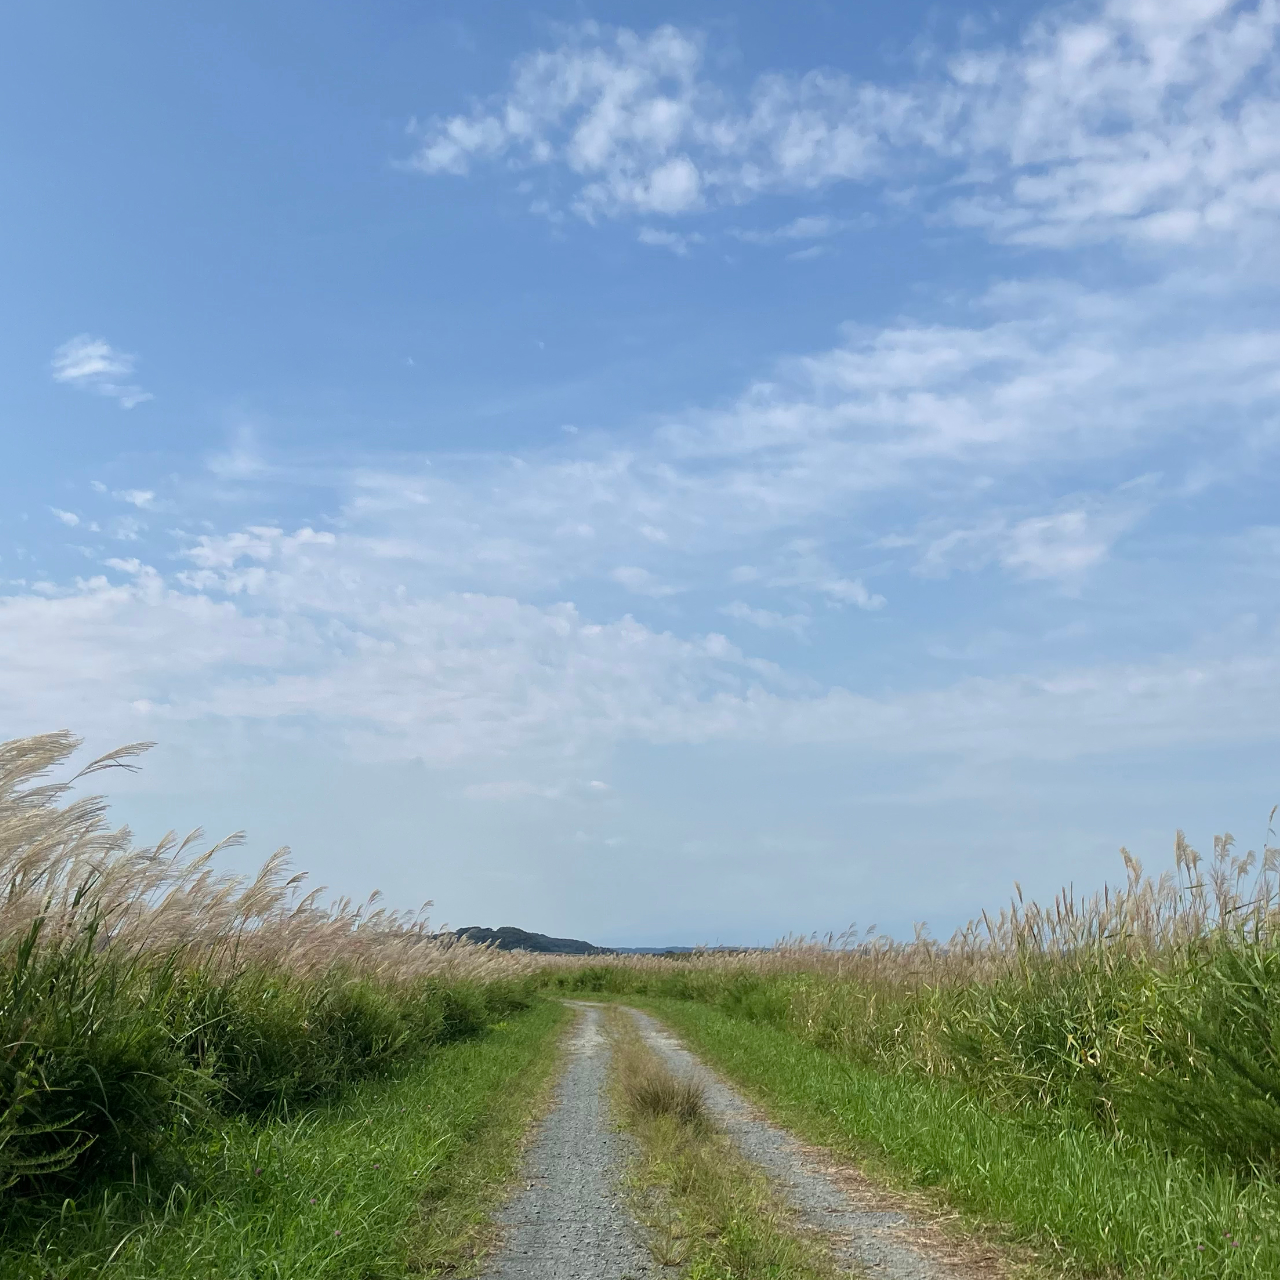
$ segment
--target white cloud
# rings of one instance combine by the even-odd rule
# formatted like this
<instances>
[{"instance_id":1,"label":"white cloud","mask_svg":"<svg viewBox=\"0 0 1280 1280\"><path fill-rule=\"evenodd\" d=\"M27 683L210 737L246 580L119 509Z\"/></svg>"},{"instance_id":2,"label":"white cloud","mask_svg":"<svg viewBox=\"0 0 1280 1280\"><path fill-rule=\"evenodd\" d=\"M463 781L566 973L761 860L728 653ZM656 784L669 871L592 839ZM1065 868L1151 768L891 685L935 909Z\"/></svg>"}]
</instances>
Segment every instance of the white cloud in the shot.
<instances>
[{"instance_id":1,"label":"white cloud","mask_svg":"<svg viewBox=\"0 0 1280 1280\"><path fill-rule=\"evenodd\" d=\"M120 517L111 523L110 534L117 539L123 541L137 541L146 528L143 522L133 517Z\"/></svg>"},{"instance_id":2,"label":"white cloud","mask_svg":"<svg viewBox=\"0 0 1280 1280\"><path fill-rule=\"evenodd\" d=\"M871 649L932 586L906 574L933 558L939 571L994 564L1007 576L1008 606L1055 597L1031 583L1071 583L1124 552L1123 529L1174 494L1189 501L1179 476L1191 462L1221 461L1221 475L1266 474L1280 440L1280 333L1255 311L1222 305L1226 292L1178 278L1116 294L1052 282L1007 284L941 320L902 320L881 329L851 328L830 349L783 361L724 402L669 414L658 428L560 435L554 448L522 455L373 459L316 474L278 462L218 470L180 500L137 487L138 512L113 526L132 554L107 561L109 577L28 587L0 599L0 714L13 726L39 728L51 721L148 737L183 724L235 721L328 735L351 751L443 761L523 752L576 759L580 778L598 770L579 757L594 744L721 741L836 742L883 751L1072 752L1137 741L1194 740L1207 708L1219 708L1214 733L1262 733L1265 704L1280 688L1272 635L1263 632L1129 667L1073 653L1071 666L1031 660L1011 642L1003 673L982 681L885 683L884 670L910 668L917 654L878 664ZM804 671L781 670L717 634L677 633L682 615L663 599L721 597L726 579L736 583L726 616L750 626L806 634ZM264 511L277 508L281 482L314 507L315 527L252 522L219 527L227 475ZM171 572L173 544L156 544L138 515L172 503L202 535L180 538L183 568ZM1162 490L1080 492L1082 470L1140 476L1160 466L1171 474ZM521 760L508 773L543 788L569 785ZM859 656L832 676L819 663L834 650ZM633 593L623 617L614 585Z\"/></svg>"},{"instance_id":3,"label":"white cloud","mask_svg":"<svg viewBox=\"0 0 1280 1280\"><path fill-rule=\"evenodd\" d=\"M1058 581L1068 585L1078 584L1088 572L1107 560L1117 540L1147 512L1151 498L1143 492L1151 487L1142 477L1115 494L1097 496L1086 503L1049 514L1031 515L1017 519L996 513L979 525L953 528L941 534L932 531L920 536L884 540L902 546L925 546L915 571L925 576L944 576L955 568L973 572L995 562L1020 578Z\"/></svg>"},{"instance_id":4,"label":"white cloud","mask_svg":"<svg viewBox=\"0 0 1280 1280\"><path fill-rule=\"evenodd\" d=\"M817 588L833 600L843 604L853 604L862 609L872 611L882 608L886 602L883 596L870 592L861 580L851 580L839 577L819 580L816 584Z\"/></svg>"},{"instance_id":5,"label":"white cloud","mask_svg":"<svg viewBox=\"0 0 1280 1280\"><path fill-rule=\"evenodd\" d=\"M883 596L870 591L860 579L849 578L834 566L823 552L822 543L816 536L793 539L779 548L769 569L765 572L749 566L741 566L732 572L731 580L738 583L764 581L770 588L813 593L822 597L831 605L853 604L864 610L873 611L883 608L887 602ZM732 615L746 618L746 614L736 613Z\"/></svg>"},{"instance_id":6,"label":"white cloud","mask_svg":"<svg viewBox=\"0 0 1280 1280\"><path fill-rule=\"evenodd\" d=\"M129 375L132 371L134 360L132 356L117 352L103 339L82 335L70 340L57 350L52 361L56 380L77 383Z\"/></svg>"},{"instance_id":7,"label":"white cloud","mask_svg":"<svg viewBox=\"0 0 1280 1280\"><path fill-rule=\"evenodd\" d=\"M650 571L636 566L620 566L612 570L609 575L612 580L635 594L658 598L670 596L678 593L680 589L664 583Z\"/></svg>"},{"instance_id":8,"label":"white cloud","mask_svg":"<svg viewBox=\"0 0 1280 1280\"><path fill-rule=\"evenodd\" d=\"M764 630L782 630L790 632L798 637L803 637L812 619L806 614L794 614L786 615L770 610L753 607L742 601L735 601L719 609L722 614Z\"/></svg>"},{"instance_id":9,"label":"white cloud","mask_svg":"<svg viewBox=\"0 0 1280 1280\"><path fill-rule=\"evenodd\" d=\"M667 25L645 34L586 23L561 47L528 55L515 63L510 93L463 115L432 121L421 130L421 143L411 163L425 173L465 174L474 160L507 157L526 167L555 163L567 167L580 181L573 208L587 219L624 212L675 215L744 198L755 191L793 185L814 186L815 174L828 170L850 177L867 173L878 145L874 126L846 118L859 103L875 111L895 96L851 87L841 78L814 73L797 81L775 76L760 78L745 113L702 74L702 36Z\"/></svg>"},{"instance_id":10,"label":"white cloud","mask_svg":"<svg viewBox=\"0 0 1280 1280\"><path fill-rule=\"evenodd\" d=\"M823 215L803 215L780 227L768 230L750 229L734 229L731 233L734 237L747 243L766 245L787 242L824 239L835 235L851 224L846 221Z\"/></svg>"},{"instance_id":11,"label":"white cloud","mask_svg":"<svg viewBox=\"0 0 1280 1280\"><path fill-rule=\"evenodd\" d=\"M640 229L637 238L644 245L667 248L678 256L687 256L691 245L703 242L703 237L697 233L683 234L647 226Z\"/></svg>"},{"instance_id":12,"label":"white cloud","mask_svg":"<svg viewBox=\"0 0 1280 1280\"><path fill-rule=\"evenodd\" d=\"M653 432L566 436L556 450L522 457L403 459L384 471L371 462L336 478L343 496L329 528L307 535L319 543L343 531L363 539L380 574L427 573L437 589L536 598L587 598L610 581L644 600L711 589L732 572L748 607L777 611L773 590L791 594L783 614L828 601L870 609L885 606L885 518L875 514L885 502L904 502L919 527L897 559L936 572L994 562L1019 579L1098 561L1148 499L1126 494L1080 497L1074 478L1063 488L1057 476L1085 467L1121 468L1129 476L1160 467L1219 460L1226 476L1254 472L1280 440L1280 332L1236 321L1208 292L1167 285L1115 295L1044 283L1002 287L946 324L907 321L879 330L853 329L832 349L784 361L721 406L673 414ZM285 533L269 526L253 526L196 540L190 574L238 563L234 589L250 593ZM259 472L256 483L308 486L306 474ZM1059 517L1078 509L1088 515L1074 530ZM1049 495L1037 506L1027 503L1026 486Z\"/></svg>"},{"instance_id":13,"label":"white cloud","mask_svg":"<svg viewBox=\"0 0 1280 1280\"><path fill-rule=\"evenodd\" d=\"M255 431L250 426L242 425L234 433L232 441L226 451L208 457L206 464L210 472L221 479L241 481L262 477L270 470L260 448Z\"/></svg>"},{"instance_id":14,"label":"white cloud","mask_svg":"<svg viewBox=\"0 0 1280 1280\"><path fill-rule=\"evenodd\" d=\"M1214 294L1163 286L1119 296L1042 283L994 290L969 325L901 325L877 331L852 330L845 345L779 366L773 377L759 381L724 410L690 415L662 432L675 458L712 469L704 483L734 494L735 508L725 514L736 528L749 518L782 522L801 510L833 509L861 496L905 485L926 486L977 467L994 477L1077 459L1114 457L1154 442L1214 445L1265 431L1280 409L1280 330L1245 327L1229 334L1205 308Z\"/></svg>"},{"instance_id":15,"label":"white cloud","mask_svg":"<svg viewBox=\"0 0 1280 1280\"><path fill-rule=\"evenodd\" d=\"M138 386L121 381L132 375L136 361L135 356L115 350L104 339L83 334L69 340L55 351L52 361L53 378L57 381L116 399L126 410L154 397Z\"/></svg>"},{"instance_id":16,"label":"white cloud","mask_svg":"<svg viewBox=\"0 0 1280 1280\"><path fill-rule=\"evenodd\" d=\"M1104 559L1110 551L1110 540L1094 526L1085 511L1067 511L1053 516L1032 518L1020 522L1010 530L1008 542L1001 554L1002 564L1030 578L1075 578Z\"/></svg>"},{"instance_id":17,"label":"white cloud","mask_svg":"<svg viewBox=\"0 0 1280 1280\"><path fill-rule=\"evenodd\" d=\"M973 195L956 205L956 216L987 227L1001 239L1055 245L1117 236L1161 246L1273 227L1280 208L1280 104L1277 54L1280 8L1271 0L1255 4L1221 0L1185 0L1161 5L1147 0L1110 0L1083 14L1073 9L1054 11L1032 24L1019 46L970 52L953 60L948 68L957 111L950 151L972 166ZM1001 167L994 180L976 171L989 161Z\"/></svg>"},{"instance_id":18,"label":"white cloud","mask_svg":"<svg viewBox=\"0 0 1280 1280\"><path fill-rule=\"evenodd\" d=\"M87 732L130 725L141 703L155 721L179 724L208 717L282 724L302 716L371 754L408 752L438 762L543 744L562 749L633 733L660 738L683 734L680 707L735 687L745 691L760 679L734 648L718 637L686 640L651 631L628 617L609 624L591 623L570 604L536 607L481 593L405 596L378 573L377 557L358 539L319 543L302 530L275 540L249 603L238 563L192 587L164 581L150 565L117 562L131 580L120 586L99 578L52 591L54 598L0 597L0 708L8 725L72 721ZM704 675L719 672L708 690Z\"/></svg>"},{"instance_id":19,"label":"white cloud","mask_svg":"<svg viewBox=\"0 0 1280 1280\"><path fill-rule=\"evenodd\" d=\"M406 597L377 583L376 564L357 538L318 545L300 532L278 539L253 607L212 585L201 591L180 589L143 563L118 587L102 579L0 599L0 716L17 731L63 721L95 734L159 734L210 719L287 727L301 722L367 758L419 756L435 764L533 749L552 759L621 741L682 742L840 743L881 753L953 753L1050 758L1177 743L1240 740L1275 733L1272 710L1280 693L1280 666L1272 636L1227 658L1167 658L962 681L937 690L868 694L834 686L806 696L769 680L766 670L716 635L680 639L631 620L591 623L568 603L539 607L481 594ZM513 782L498 788L506 796L597 793L595 785Z\"/></svg>"},{"instance_id":20,"label":"white cloud","mask_svg":"<svg viewBox=\"0 0 1280 1280\"><path fill-rule=\"evenodd\" d=\"M77 527L81 522L79 516L74 513L56 508L52 507L49 509L55 517L62 523L70 527Z\"/></svg>"},{"instance_id":21,"label":"white cloud","mask_svg":"<svg viewBox=\"0 0 1280 1280\"><path fill-rule=\"evenodd\" d=\"M1054 245L1113 238L1158 246L1274 229L1280 200L1280 6L1221 0L1106 0L1089 6L1054 8L1028 24L1018 41L933 57L934 71L898 86L863 82L832 71L761 74L742 96L708 75L701 33L664 26L646 34L587 23L562 45L517 60L509 90L463 114L426 124L413 164L425 173L464 174L474 161L501 158L522 168L561 166L578 184L572 207L586 219L627 214L687 214L776 192L808 192L843 180L909 183L941 200L948 216L1005 240Z\"/></svg>"},{"instance_id":22,"label":"white cloud","mask_svg":"<svg viewBox=\"0 0 1280 1280\"><path fill-rule=\"evenodd\" d=\"M154 507L155 492L149 490L131 489L130 490L118 491L113 494L115 498L145 510Z\"/></svg>"}]
</instances>

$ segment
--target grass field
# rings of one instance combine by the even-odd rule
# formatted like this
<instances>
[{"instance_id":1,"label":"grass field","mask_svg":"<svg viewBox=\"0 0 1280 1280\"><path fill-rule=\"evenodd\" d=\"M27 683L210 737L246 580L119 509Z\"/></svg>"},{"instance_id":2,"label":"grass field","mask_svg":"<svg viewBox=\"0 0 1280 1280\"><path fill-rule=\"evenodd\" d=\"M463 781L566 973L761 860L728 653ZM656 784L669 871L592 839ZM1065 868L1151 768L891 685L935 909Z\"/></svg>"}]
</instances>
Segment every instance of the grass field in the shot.
<instances>
[{"instance_id":1,"label":"grass field","mask_svg":"<svg viewBox=\"0 0 1280 1280\"><path fill-rule=\"evenodd\" d=\"M67 734L0 743L0 1276L52 1280L109 1276L154 1278L345 1277L362 1280L405 1274L406 1268L464 1270L481 1239L491 1198L511 1173L522 1133L557 1057L552 1043L564 1009L533 990L530 962L432 936L423 918L340 901L326 906L300 889L282 849L248 880L220 871L196 835L138 849L128 831L110 828L103 803L44 780L77 745ZM137 750L127 747L81 772L128 766Z\"/></svg>"},{"instance_id":2,"label":"grass field","mask_svg":"<svg viewBox=\"0 0 1280 1280\"><path fill-rule=\"evenodd\" d=\"M1239 855L1226 836L1204 860L1178 836L1173 872L1153 880L1126 854L1126 884L1082 902L1061 894L1049 908L1018 899L939 945L928 938L797 941L744 955L560 959L502 954L432 936L424 918L303 894L282 850L251 880L220 873L194 836L141 849L107 824L104 805L46 781L76 745L65 733L0 745L0 1275L56 1280L115 1274L144 1277L339 1276L375 1280L412 1268L465 1268L481 1237L486 1209L550 1070L559 1007L538 994L594 994L646 1002L795 1131L922 1188L1070 1271L1163 1277L1280 1276L1280 848ZM652 1176L707 1189L714 1162L697 1126L634 1119L653 1153ZM131 747L88 768L130 767ZM784 1237L761 1228L757 1261ZM708 1275L747 1266L707 1255ZM707 1217L705 1238L731 1238Z\"/></svg>"},{"instance_id":3,"label":"grass field","mask_svg":"<svg viewBox=\"0 0 1280 1280\"><path fill-rule=\"evenodd\" d=\"M113 1276L154 1280L379 1280L414 1272L464 1274L484 1240L488 1211L514 1170L522 1136L557 1059L553 1041L566 1012L557 1002L540 1002L483 1035L442 1047L393 1078L355 1085L340 1099L286 1120L232 1120L197 1138L181 1154L191 1160L187 1177L158 1185L106 1183L86 1189L82 1199L47 1214L29 1212L7 1232L0 1247L0 1276L41 1280L77 1280Z\"/></svg>"},{"instance_id":4,"label":"grass field","mask_svg":"<svg viewBox=\"0 0 1280 1280\"><path fill-rule=\"evenodd\" d=\"M880 937L790 941L766 952L565 961L545 967L543 979L554 991L592 993L651 1005L699 1050L798 1132L914 1185L1074 1272L1160 1277L1280 1274L1280 848L1240 855L1226 836L1204 860L1178 836L1173 871L1153 880L1126 854L1126 884L1081 902L1062 893L1049 908L1017 898L999 915L985 915L941 946L923 934L906 943Z\"/></svg>"},{"instance_id":5,"label":"grass field","mask_svg":"<svg viewBox=\"0 0 1280 1280\"><path fill-rule=\"evenodd\" d=\"M785 1031L690 1002L665 1000L645 1002L707 1060L741 1085L792 1130L906 1184L935 1188L978 1220L1006 1226L1009 1237L1032 1243L1045 1258L1084 1274L1110 1270L1126 1275L1185 1277L1280 1275L1280 1191L1270 1179L1248 1179L1188 1158L1158 1154L1142 1143L1105 1138L1089 1125L1026 1119L1001 1113L967 1093L905 1073L890 1075L848 1063L832 1053L804 1044Z\"/></svg>"},{"instance_id":6,"label":"grass field","mask_svg":"<svg viewBox=\"0 0 1280 1280\"><path fill-rule=\"evenodd\" d=\"M195 836L137 849L128 831L109 828L103 803L92 797L67 802L67 787L43 782L76 745L66 734L0 744L0 1204L77 1198L91 1182L156 1175L179 1159L189 1137L223 1121L298 1110L482 1029L529 1002L528 962L432 937L424 919L338 902L326 907L301 890L282 849L249 880L220 872ZM127 749L88 769L128 765Z\"/></svg>"}]
</instances>

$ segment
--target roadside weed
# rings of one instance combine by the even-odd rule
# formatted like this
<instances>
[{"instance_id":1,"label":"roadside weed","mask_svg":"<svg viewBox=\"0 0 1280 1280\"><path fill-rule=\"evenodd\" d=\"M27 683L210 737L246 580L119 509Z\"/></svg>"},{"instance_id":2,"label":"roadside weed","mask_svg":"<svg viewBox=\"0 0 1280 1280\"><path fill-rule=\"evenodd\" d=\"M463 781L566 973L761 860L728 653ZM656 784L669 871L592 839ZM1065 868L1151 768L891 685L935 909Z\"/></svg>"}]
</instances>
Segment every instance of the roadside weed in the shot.
<instances>
[{"instance_id":1,"label":"roadside weed","mask_svg":"<svg viewBox=\"0 0 1280 1280\"><path fill-rule=\"evenodd\" d=\"M676 1077L642 1041L628 1015L611 1009L608 1029L614 1045L613 1068L615 1104L626 1130L636 1139L638 1152L631 1174L635 1210L651 1231L651 1252L662 1267L689 1266L688 1275L703 1280L835 1280L835 1268L822 1245L798 1226L794 1214L770 1187L764 1175L738 1152L710 1119L698 1084Z\"/></svg>"}]
</instances>

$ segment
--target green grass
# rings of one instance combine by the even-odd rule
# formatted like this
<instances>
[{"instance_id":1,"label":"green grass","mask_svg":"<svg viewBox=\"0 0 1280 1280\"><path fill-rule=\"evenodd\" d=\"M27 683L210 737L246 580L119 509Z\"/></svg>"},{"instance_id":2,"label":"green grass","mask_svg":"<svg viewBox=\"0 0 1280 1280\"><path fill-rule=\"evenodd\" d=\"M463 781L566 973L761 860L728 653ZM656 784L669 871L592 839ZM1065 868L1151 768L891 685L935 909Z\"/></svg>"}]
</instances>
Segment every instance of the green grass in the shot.
<instances>
[{"instance_id":1,"label":"green grass","mask_svg":"<svg viewBox=\"0 0 1280 1280\"><path fill-rule=\"evenodd\" d=\"M906 1072L888 1075L805 1043L787 1031L692 1002L660 999L638 1001L661 1015L705 1060L724 1071L790 1129L847 1157L868 1161L906 1183L934 1188L954 1206L1055 1257L1071 1271L1157 1277L1259 1277L1280 1275L1280 1190L1272 1180L1242 1178L1222 1166L1159 1152L1146 1143L1105 1136L1097 1127L1060 1113L1034 1117L1004 1113L971 1093Z\"/></svg>"},{"instance_id":2,"label":"green grass","mask_svg":"<svg viewBox=\"0 0 1280 1280\"><path fill-rule=\"evenodd\" d=\"M257 1116L283 1108L295 1111L453 1040L464 1039L528 1001L527 984L421 978L397 983L361 976L339 963L315 975L291 973L279 965L220 969L213 964L179 964L177 956L119 953L102 946L96 921L74 938L41 944L38 920L16 945L0 943L0 1203L54 1194L76 1197L97 1178L125 1175L168 1157L174 1137L203 1126L212 1114Z\"/></svg>"},{"instance_id":3,"label":"green grass","mask_svg":"<svg viewBox=\"0 0 1280 1280\"><path fill-rule=\"evenodd\" d=\"M477 1037L437 1047L393 1077L355 1084L335 1101L289 1118L260 1123L244 1116L223 1121L176 1152L189 1167L173 1166L168 1185L126 1182L102 1186L40 1221L49 1206L27 1205L0 1240L0 1276L36 1280L268 1280L382 1280L412 1272L469 1271L483 1244L487 1215L518 1160L521 1137L538 1106L557 1058L552 1041L566 1014L559 1003L540 1001Z\"/></svg>"},{"instance_id":4,"label":"green grass","mask_svg":"<svg viewBox=\"0 0 1280 1280\"><path fill-rule=\"evenodd\" d=\"M626 1129L637 1139L638 1150L630 1171L635 1213L650 1228L650 1249L661 1267L682 1267L689 1280L834 1280L836 1272L830 1256L817 1239L798 1228L793 1211L777 1195L762 1172L739 1152L708 1116L700 1086L675 1077L639 1036L629 1016L612 1013L608 1024L614 1047L612 1070L616 1108Z\"/></svg>"}]
</instances>

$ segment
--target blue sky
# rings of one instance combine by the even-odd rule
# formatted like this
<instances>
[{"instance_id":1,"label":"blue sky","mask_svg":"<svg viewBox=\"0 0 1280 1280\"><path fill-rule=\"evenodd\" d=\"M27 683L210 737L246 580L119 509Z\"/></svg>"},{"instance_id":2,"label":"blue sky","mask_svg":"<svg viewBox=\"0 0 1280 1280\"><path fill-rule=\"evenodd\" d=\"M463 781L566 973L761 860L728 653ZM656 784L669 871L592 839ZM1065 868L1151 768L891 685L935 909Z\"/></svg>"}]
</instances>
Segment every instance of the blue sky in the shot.
<instances>
[{"instance_id":1,"label":"blue sky","mask_svg":"<svg viewBox=\"0 0 1280 1280\"><path fill-rule=\"evenodd\" d=\"M438 922L512 924L617 943L769 940L783 933L929 921L941 933L1023 886L1093 888L1116 870L1119 844L1163 867L1179 826L1200 844L1224 828L1258 844L1279 791L1277 708L1280 107L1277 3L1118 0L1069 6L599 5L223 4L215 16L138 5L27 7L6 41L0 400L0 723L6 736L68 726L102 749L141 737L158 742L144 773L115 787L116 813L149 840L170 827L248 828L247 861L282 843L336 891L434 903Z\"/></svg>"}]
</instances>

